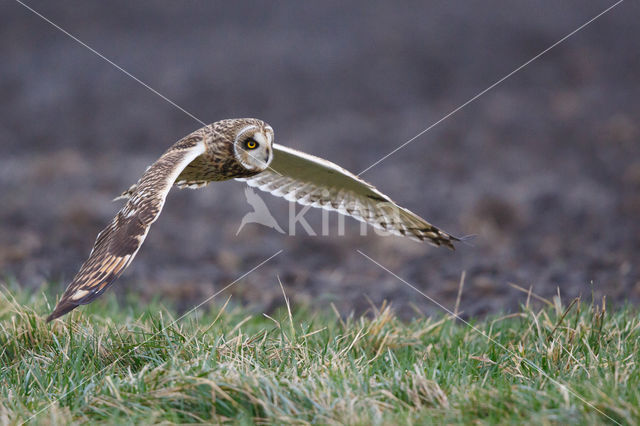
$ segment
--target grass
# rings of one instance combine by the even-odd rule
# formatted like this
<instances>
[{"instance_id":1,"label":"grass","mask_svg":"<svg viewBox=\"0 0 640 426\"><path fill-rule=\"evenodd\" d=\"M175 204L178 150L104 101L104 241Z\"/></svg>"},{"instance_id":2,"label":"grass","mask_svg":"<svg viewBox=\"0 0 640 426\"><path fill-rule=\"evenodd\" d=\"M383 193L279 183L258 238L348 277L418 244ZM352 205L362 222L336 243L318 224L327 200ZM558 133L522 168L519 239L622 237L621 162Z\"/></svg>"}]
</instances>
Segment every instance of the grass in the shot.
<instances>
[{"instance_id":1,"label":"grass","mask_svg":"<svg viewBox=\"0 0 640 426\"><path fill-rule=\"evenodd\" d=\"M49 310L44 294L29 295L23 290L3 288L0 297L0 423L62 424L88 421L115 424L171 422L296 423L348 424L465 423L611 423L632 424L640 422L640 317L635 309L626 308L611 312L599 304L577 302L564 306L557 299L536 310L524 305L519 313L473 321L473 326L490 336L491 340L466 325L447 316L400 321L386 304L361 317L336 315L333 311L315 312L300 306L291 313L285 308L268 317L225 304L191 315L173 325L176 314L155 303L142 307L134 300L119 308L114 297L107 297L48 325L43 319Z\"/></svg>"}]
</instances>

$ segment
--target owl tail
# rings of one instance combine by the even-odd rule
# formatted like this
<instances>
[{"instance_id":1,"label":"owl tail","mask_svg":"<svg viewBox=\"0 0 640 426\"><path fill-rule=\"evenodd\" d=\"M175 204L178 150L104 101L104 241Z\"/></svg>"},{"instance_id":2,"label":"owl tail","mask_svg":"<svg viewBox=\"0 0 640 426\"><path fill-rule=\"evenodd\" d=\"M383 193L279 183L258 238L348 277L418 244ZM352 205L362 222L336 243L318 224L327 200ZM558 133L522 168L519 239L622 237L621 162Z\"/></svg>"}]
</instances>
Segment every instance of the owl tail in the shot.
<instances>
[{"instance_id":1,"label":"owl tail","mask_svg":"<svg viewBox=\"0 0 640 426\"><path fill-rule=\"evenodd\" d=\"M121 200L122 199L126 200L130 198L135 191L138 185L138 183L134 183L136 184L131 185L127 190L123 192L117 197L112 200L113 201ZM149 170L151 166L147 166L146 171L148 171Z\"/></svg>"},{"instance_id":2,"label":"owl tail","mask_svg":"<svg viewBox=\"0 0 640 426\"><path fill-rule=\"evenodd\" d=\"M137 183L133 185L130 188L123 192L117 197L112 200L113 201L121 200L122 199L126 200L130 198L135 191L137 187Z\"/></svg>"}]
</instances>

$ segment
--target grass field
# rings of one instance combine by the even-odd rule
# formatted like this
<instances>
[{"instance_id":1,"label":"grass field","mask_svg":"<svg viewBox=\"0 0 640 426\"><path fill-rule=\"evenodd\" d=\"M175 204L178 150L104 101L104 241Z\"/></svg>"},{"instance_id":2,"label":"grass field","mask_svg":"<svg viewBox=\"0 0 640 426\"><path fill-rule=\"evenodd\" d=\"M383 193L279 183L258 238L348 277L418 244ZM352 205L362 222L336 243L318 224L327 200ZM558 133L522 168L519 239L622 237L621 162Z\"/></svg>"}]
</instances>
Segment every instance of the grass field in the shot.
<instances>
[{"instance_id":1,"label":"grass field","mask_svg":"<svg viewBox=\"0 0 640 426\"><path fill-rule=\"evenodd\" d=\"M175 323L176 314L156 303L143 306L134 299L119 307L114 297L107 297L48 325L43 319L48 310L46 296L3 287L0 297L0 422L14 424L25 422L56 424L85 421L111 423L206 422L231 422L244 424L270 422L371 424L375 423L512 423L516 422L637 424L640 420L640 317L636 309L628 308L612 312L603 308L601 303L548 301L539 308L524 306L518 313L472 321L473 328L446 315L436 318L418 317L409 323L398 320L388 306L377 307L361 317L339 315L330 309L318 313L306 307L294 307L291 315L285 307L270 317L245 311L221 300L204 312L196 312Z\"/></svg>"}]
</instances>

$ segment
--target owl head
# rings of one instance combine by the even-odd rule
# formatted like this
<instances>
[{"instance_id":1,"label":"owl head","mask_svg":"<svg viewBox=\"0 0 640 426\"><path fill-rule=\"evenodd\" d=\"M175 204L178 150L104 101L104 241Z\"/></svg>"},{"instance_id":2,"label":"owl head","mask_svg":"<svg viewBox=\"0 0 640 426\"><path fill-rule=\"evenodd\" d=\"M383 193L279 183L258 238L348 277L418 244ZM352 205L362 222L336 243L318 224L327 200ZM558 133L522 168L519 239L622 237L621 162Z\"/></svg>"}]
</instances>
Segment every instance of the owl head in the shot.
<instances>
[{"instance_id":1,"label":"owl head","mask_svg":"<svg viewBox=\"0 0 640 426\"><path fill-rule=\"evenodd\" d=\"M274 132L271 126L260 120L256 119L235 119L233 125L233 147L235 158L243 167L252 172L259 172L265 170L271 162L273 157L273 150L272 145L274 137Z\"/></svg>"}]
</instances>

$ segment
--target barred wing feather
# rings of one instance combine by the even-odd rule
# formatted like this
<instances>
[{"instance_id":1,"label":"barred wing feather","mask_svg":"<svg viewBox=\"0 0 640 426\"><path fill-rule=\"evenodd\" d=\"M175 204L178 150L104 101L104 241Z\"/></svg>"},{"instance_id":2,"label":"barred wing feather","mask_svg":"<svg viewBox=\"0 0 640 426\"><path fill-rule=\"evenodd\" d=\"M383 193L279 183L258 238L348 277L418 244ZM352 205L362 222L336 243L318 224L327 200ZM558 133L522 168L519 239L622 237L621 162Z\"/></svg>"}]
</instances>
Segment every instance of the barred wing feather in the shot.
<instances>
[{"instance_id":1,"label":"barred wing feather","mask_svg":"<svg viewBox=\"0 0 640 426\"><path fill-rule=\"evenodd\" d=\"M425 241L437 246L443 245L453 249L453 242L459 240L434 226L410 211L399 206L388 197L373 186L350 172L331 162L278 144L273 144L274 154L270 168L252 177L237 179L245 182L250 186L297 203L337 211L378 228L398 235L407 236L416 240Z\"/></svg>"}]
</instances>

